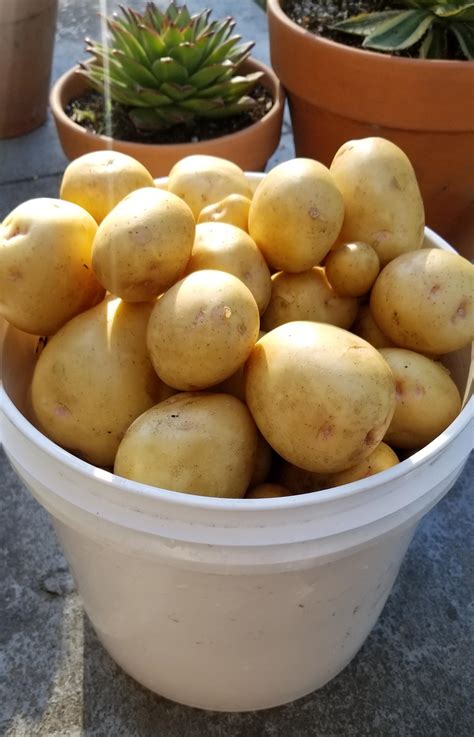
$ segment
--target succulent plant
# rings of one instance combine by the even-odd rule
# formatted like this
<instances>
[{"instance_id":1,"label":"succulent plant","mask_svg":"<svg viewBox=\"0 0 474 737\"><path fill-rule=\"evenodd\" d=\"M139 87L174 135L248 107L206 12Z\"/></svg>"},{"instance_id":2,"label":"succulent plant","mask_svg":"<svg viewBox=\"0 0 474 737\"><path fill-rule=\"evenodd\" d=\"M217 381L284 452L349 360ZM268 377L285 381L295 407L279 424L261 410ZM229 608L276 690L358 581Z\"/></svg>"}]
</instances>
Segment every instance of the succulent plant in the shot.
<instances>
[{"instance_id":1,"label":"succulent plant","mask_svg":"<svg viewBox=\"0 0 474 737\"><path fill-rule=\"evenodd\" d=\"M156 130L183 123L189 123L197 118L221 118L250 110L256 103L247 94L263 74L259 72L244 75L238 74L238 67L249 56L253 43L239 43L242 37L232 34L235 23L231 17L209 22L210 11L206 10L191 16L186 6L179 6L173 1L163 12L151 1L143 14L121 6L121 18L116 14L106 19L110 37L105 44L86 39L87 49L93 57L90 62L81 65L81 72L93 87L129 109L129 116L136 127L144 131Z\"/></svg>"},{"instance_id":2,"label":"succulent plant","mask_svg":"<svg viewBox=\"0 0 474 737\"><path fill-rule=\"evenodd\" d=\"M474 2L470 0L401 0L395 4L400 8L358 14L333 25L332 28L349 33L364 36L363 47L385 52L391 52L409 48L420 42L418 53L421 58L448 58L449 37L456 42L462 54L468 59L474 59Z\"/></svg>"}]
</instances>

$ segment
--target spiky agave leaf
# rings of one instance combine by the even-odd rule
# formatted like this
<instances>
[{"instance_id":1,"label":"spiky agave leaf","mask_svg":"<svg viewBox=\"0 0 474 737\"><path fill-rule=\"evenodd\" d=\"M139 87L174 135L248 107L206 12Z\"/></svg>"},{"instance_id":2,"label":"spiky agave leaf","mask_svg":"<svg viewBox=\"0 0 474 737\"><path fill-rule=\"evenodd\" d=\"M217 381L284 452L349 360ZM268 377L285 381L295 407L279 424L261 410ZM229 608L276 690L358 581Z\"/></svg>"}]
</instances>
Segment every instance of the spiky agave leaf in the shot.
<instances>
[{"instance_id":1,"label":"spiky agave leaf","mask_svg":"<svg viewBox=\"0 0 474 737\"><path fill-rule=\"evenodd\" d=\"M474 59L474 0L400 0L408 9L363 13L332 25L334 29L352 34L364 36L363 47L385 52L390 52L410 48L420 41L419 56L423 58L446 58L448 51L448 35L455 38L462 53L468 59Z\"/></svg>"},{"instance_id":2,"label":"spiky agave leaf","mask_svg":"<svg viewBox=\"0 0 474 737\"><path fill-rule=\"evenodd\" d=\"M103 93L108 89L112 100L129 107L130 118L138 129L150 131L192 121L198 118L221 118L248 110L257 103L247 94L262 76L260 72L245 75L239 74L239 67L249 55L254 43L240 43L242 37L232 34L235 22L232 18L210 21L210 10L192 16L185 5L179 7L173 0L164 12L151 1L142 13L121 6L121 13L106 19L109 32L108 42L103 44L86 39L86 48L93 58L87 65L82 65L81 72L95 89Z\"/></svg>"}]
</instances>

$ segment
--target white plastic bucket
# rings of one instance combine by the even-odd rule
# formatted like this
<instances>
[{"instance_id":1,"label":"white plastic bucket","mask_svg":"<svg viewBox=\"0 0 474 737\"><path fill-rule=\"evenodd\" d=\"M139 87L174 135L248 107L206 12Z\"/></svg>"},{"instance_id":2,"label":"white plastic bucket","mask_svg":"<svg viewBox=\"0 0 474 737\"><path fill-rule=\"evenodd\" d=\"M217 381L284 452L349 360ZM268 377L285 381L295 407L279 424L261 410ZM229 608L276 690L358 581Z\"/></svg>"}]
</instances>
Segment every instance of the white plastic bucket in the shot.
<instances>
[{"instance_id":1,"label":"white plastic bucket","mask_svg":"<svg viewBox=\"0 0 474 737\"><path fill-rule=\"evenodd\" d=\"M108 652L135 679L163 696L190 705L213 710L251 710L275 706L293 700L322 686L350 662L373 627L390 592L419 519L453 486L471 450L474 424L474 398L469 401L451 426L427 447L382 474L332 490L279 499L237 500L190 496L131 482L85 463L52 443L28 422L27 388L34 362L36 339L9 327L3 342L3 381L0 416L4 447L13 465L36 499L49 511L92 624ZM471 347L450 356L450 369L463 395L468 383ZM425 245L451 249L443 240L427 229Z\"/></svg>"}]
</instances>

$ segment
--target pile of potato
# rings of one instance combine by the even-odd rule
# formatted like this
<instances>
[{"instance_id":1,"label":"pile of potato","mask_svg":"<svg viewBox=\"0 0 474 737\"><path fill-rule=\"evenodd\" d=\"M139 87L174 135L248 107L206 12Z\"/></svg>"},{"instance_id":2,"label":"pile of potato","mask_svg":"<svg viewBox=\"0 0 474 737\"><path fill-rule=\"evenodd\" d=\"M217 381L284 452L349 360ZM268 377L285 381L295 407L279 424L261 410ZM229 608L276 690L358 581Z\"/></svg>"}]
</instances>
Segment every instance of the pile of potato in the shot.
<instances>
[{"instance_id":1,"label":"pile of potato","mask_svg":"<svg viewBox=\"0 0 474 737\"><path fill-rule=\"evenodd\" d=\"M133 480L184 493L222 497L275 497L339 486L379 472L398 463L400 451L408 454L435 439L462 409L459 391L438 357L468 345L474 336L474 266L458 255L424 247L424 208L413 169L402 150L380 137L348 142L339 149L330 168L310 159L293 159L274 168L253 188L241 170L231 162L208 156L191 156L174 165L165 188L136 160L112 151L95 152L76 159L65 170L59 199L38 198L19 205L0 226L0 314L17 329L48 338L38 356L30 391L33 422L53 441L85 460Z\"/></svg>"}]
</instances>

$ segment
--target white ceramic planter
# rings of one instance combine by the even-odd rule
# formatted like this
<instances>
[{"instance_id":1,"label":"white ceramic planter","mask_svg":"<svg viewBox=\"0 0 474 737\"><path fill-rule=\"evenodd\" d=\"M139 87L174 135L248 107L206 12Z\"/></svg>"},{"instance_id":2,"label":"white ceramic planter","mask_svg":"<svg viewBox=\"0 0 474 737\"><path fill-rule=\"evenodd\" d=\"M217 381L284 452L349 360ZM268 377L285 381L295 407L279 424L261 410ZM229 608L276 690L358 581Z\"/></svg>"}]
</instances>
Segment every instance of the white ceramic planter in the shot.
<instances>
[{"instance_id":1,"label":"white ceramic planter","mask_svg":"<svg viewBox=\"0 0 474 737\"><path fill-rule=\"evenodd\" d=\"M27 386L34 361L35 339L10 328L4 340L0 419L4 447L14 467L38 501L50 512L85 606L97 634L114 659L139 682L168 698L204 709L247 710L276 706L321 687L345 667L362 645L383 608L419 519L445 494L457 478L472 447L474 400L466 404L461 414L441 436L407 460L376 476L335 489L280 499L260 500L213 499L171 492L135 483L91 466L56 446L28 422ZM467 388L471 348L452 355L451 370L462 392ZM427 245L450 249L439 237L427 230Z\"/></svg>"}]
</instances>

